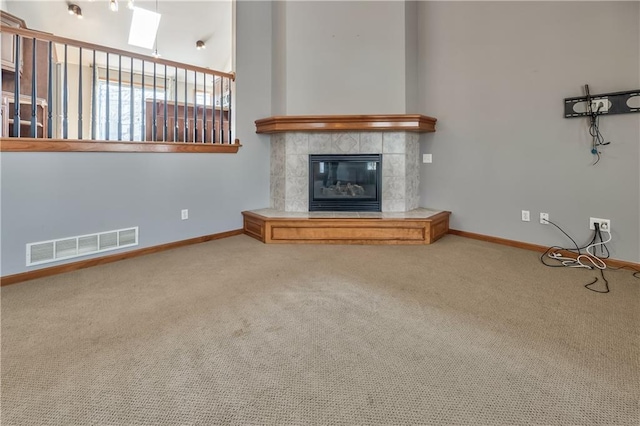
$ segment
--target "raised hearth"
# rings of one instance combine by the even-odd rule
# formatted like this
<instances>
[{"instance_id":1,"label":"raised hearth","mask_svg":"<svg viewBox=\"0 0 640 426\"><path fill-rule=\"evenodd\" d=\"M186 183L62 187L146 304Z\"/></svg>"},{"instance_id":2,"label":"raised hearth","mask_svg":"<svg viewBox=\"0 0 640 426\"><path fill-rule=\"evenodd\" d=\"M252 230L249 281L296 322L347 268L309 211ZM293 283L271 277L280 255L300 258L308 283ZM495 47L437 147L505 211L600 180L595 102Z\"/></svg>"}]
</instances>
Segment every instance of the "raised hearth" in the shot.
<instances>
[{"instance_id":1,"label":"raised hearth","mask_svg":"<svg viewBox=\"0 0 640 426\"><path fill-rule=\"evenodd\" d=\"M242 212L244 221L243 229L246 234L264 243L339 244L431 244L448 232L450 211L434 211L420 208L408 212L400 213L360 212L310 212L304 213L286 212L269 209Z\"/></svg>"}]
</instances>

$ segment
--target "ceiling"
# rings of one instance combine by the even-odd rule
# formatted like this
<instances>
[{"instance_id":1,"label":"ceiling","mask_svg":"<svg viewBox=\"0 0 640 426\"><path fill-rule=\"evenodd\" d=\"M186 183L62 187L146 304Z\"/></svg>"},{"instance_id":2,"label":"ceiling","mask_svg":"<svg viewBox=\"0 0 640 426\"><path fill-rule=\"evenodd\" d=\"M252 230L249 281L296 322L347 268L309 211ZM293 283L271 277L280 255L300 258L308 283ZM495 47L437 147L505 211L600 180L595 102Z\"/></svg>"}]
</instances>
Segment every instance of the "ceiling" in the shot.
<instances>
[{"instance_id":1,"label":"ceiling","mask_svg":"<svg viewBox=\"0 0 640 426\"><path fill-rule=\"evenodd\" d=\"M162 58L225 72L231 71L232 39L232 0L214 0L200 1L178 0L158 0L157 11L162 14L157 37L157 46ZM119 12L110 12L107 0L4 0L6 11L24 20L28 28L51 33L55 35L148 55L153 53L149 50L127 44L132 13L126 6L126 0L120 0ZM78 19L67 12L69 2L81 6L83 19ZM157 1L135 0L136 6L155 11ZM206 42L206 49L197 51L195 46L198 39Z\"/></svg>"}]
</instances>

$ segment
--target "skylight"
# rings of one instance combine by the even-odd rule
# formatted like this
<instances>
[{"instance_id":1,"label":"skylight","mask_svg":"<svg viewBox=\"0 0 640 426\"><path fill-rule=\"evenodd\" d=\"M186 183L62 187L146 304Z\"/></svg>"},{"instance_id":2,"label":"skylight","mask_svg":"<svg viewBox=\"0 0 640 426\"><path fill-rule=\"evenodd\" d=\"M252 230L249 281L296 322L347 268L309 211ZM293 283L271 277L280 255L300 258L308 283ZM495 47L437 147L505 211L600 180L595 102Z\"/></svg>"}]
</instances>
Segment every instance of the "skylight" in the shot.
<instances>
[{"instance_id":1,"label":"skylight","mask_svg":"<svg viewBox=\"0 0 640 426\"><path fill-rule=\"evenodd\" d=\"M149 49L153 48L161 16L161 14L138 7L134 7L128 42L131 45Z\"/></svg>"}]
</instances>

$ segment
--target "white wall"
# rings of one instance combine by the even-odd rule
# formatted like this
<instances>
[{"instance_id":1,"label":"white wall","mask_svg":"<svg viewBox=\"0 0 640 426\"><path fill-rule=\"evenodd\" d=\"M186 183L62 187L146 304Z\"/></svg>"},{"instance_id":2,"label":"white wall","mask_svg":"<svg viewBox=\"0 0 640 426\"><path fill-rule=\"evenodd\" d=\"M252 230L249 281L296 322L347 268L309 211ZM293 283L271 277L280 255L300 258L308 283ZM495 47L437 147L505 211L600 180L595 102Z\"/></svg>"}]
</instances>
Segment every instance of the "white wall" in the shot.
<instances>
[{"instance_id":1,"label":"white wall","mask_svg":"<svg viewBox=\"0 0 640 426\"><path fill-rule=\"evenodd\" d=\"M286 54L279 58L286 60L286 115L319 114L376 114L405 112L405 10L403 2L352 2L292 1L284 3L286 32L284 36L286 43Z\"/></svg>"},{"instance_id":2,"label":"white wall","mask_svg":"<svg viewBox=\"0 0 640 426\"><path fill-rule=\"evenodd\" d=\"M452 211L451 228L544 245L571 245L554 226L538 224L538 212L548 212L552 220L582 243L589 240L588 220L590 216L612 219L612 258L640 262L640 161L640 114L613 115L601 118L601 130L611 145L602 148L602 160L593 167L586 118L563 119L563 98L583 95L583 84L589 84L592 94L638 89L640 85L640 2L419 2L419 50L421 111L438 118L437 132L423 137L422 153L433 153L434 163L422 167L421 185L422 205ZM524 209L531 211L532 222L521 222L519 212ZM603 28L587 32L586 28Z\"/></svg>"}]
</instances>

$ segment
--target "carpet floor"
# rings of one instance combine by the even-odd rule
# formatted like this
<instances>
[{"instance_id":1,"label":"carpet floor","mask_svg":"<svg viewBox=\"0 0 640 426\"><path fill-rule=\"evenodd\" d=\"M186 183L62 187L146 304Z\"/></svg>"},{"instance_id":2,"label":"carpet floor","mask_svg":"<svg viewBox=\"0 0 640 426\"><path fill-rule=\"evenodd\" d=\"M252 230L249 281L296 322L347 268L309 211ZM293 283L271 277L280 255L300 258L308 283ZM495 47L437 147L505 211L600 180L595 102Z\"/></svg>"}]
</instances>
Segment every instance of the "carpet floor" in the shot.
<instances>
[{"instance_id":1,"label":"carpet floor","mask_svg":"<svg viewBox=\"0 0 640 426\"><path fill-rule=\"evenodd\" d=\"M597 275L591 271L541 266L537 253L449 235L430 246L402 246L265 245L242 235L5 287L1 290L1 425L177 425L252 424L302 425L407 424L446 425L638 425L640 368L639 364L640 282L627 271L606 271L612 292L600 295L582 287Z\"/></svg>"}]
</instances>

